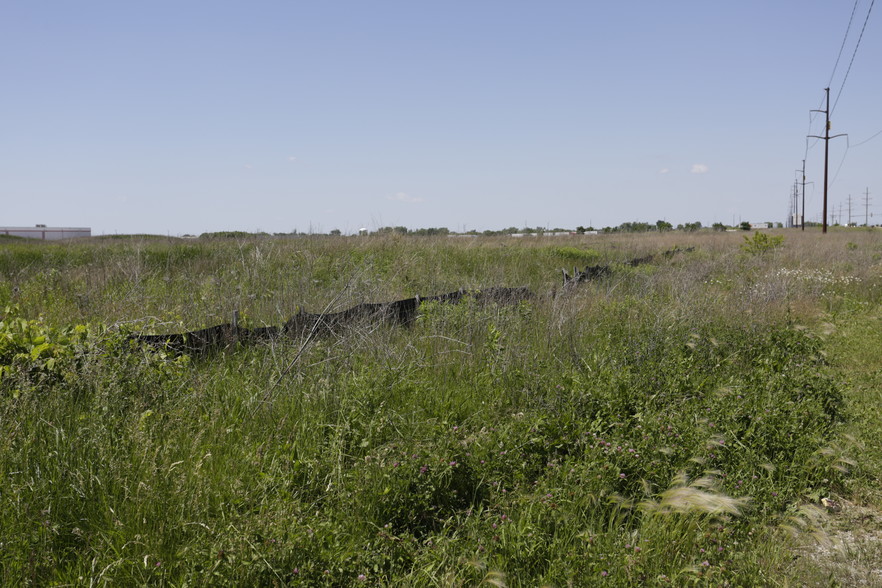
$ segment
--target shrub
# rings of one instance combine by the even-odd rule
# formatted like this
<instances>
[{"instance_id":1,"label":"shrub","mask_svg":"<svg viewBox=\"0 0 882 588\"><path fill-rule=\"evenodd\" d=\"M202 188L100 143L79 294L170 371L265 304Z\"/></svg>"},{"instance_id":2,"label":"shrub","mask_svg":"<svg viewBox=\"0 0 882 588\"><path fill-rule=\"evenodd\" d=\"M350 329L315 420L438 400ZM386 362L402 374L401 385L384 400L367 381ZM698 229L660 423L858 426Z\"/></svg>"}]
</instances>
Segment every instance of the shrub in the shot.
<instances>
[{"instance_id":1,"label":"shrub","mask_svg":"<svg viewBox=\"0 0 882 588\"><path fill-rule=\"evenodd\" d=\"M783 245L784 239L783 235L772 236L764 232L756 231L753 235L752 239L744 235L744 242L741 246L742 250L751 255L762 255L770 251Z\"/></svg>"}]
</instances>

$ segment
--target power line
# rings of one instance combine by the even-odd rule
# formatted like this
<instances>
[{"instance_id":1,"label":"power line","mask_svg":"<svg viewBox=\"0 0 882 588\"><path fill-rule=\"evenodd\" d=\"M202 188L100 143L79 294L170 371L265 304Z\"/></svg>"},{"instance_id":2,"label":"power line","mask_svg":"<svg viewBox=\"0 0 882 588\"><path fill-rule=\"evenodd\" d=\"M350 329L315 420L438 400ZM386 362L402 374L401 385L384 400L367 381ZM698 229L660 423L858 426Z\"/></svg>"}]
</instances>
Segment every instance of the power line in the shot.
<instances>
[{"instance_id":1,"label":"power line","mask_svg":"<svg viewBox=\"0 0 882 588\"><path fill-rule=\"evenodd\" d=\"M855 0L851 14L845 34L832 72L831 73L830 79L827 85L832 87L832 82L834 78L840 59L847 40L859 0Z\"/></svg>"},{"instance_id":2,"label":"power line","mask_svg":"<svg viewBox=\"0 0 882 588\"><path fill-rule=\"evenodd\" d=\"M809 140L812 136L812 127L814 120L819 113L824 111L820 109L824 104L825 98L822 98L820 103L818 109L810 110L808 130L806 136L806 146L804 155L804 159L807 159L809 151L820 141L820 138L816 138L815 141L809 144Z\"/></svg>"},{"instance_id":3,"label":"power line","mask_svg":"<svg viewBox=\"0 0 882 588\"><path fill-rule=\"evenodd\" d=\"M844 163L850 149L855 148L869 142L881 134L882 134L882 129L871 136L869 138L854 145L850 145L850 140L848 135L846 133L846 148L843 154L842 159L832 180L834 184Z\"/></svg>"},{"instance_id":4,"label":"power line","mask_svg":"<svg viewBox=\"0 0 882 588\"><path fill-rule=\"evenodd\" d=\"M833 177L830 183L835 183L842 168L846 159L848 152L849 148L848 141L849 139L846 133L846 139L847 145L841 160Z\"/></svg>"},{"instance_id":5,"label":"power line","mask_svg":"<svg viewBox=\"0 0 882 588\"><path fill-rule=\"evenodd\" d=\"M834 111L838 102L847 79L863 36L875 0L871 0L861 31L848 67L831 111Z\"/></svg>"},{"instance_id":6,"label":"power line","mask_svg":"<svg viewBox=\"0 0 882 588\"><path fill-rule=\"evenodd\" d=\"M881 134L882 134L882 129L871 136L869 138L850 147L857 147L862 145L872 140Z\"/></svg>"}]
</instances>

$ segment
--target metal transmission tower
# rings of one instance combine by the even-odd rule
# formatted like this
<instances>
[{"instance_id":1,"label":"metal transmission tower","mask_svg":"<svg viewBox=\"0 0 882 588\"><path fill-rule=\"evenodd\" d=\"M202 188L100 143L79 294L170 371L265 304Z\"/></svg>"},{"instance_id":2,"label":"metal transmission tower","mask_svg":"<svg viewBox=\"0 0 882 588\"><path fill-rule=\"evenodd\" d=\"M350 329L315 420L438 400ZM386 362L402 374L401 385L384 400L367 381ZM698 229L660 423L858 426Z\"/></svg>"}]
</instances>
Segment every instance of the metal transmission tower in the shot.
<instances>
[{"instance_id":1,"label":"metal transmission tower","mask_svg":"<svg viewBox=\"0 0 882 588\"><path fill-rule=\"evenodd\" d=\"M826 121L825 130L825 137L809 135L810 138L825 139L824 185L823 204L823 227L822 232L826 233L828 228L827 221L828 193L828 172L829 150L829 139L846 135L844 134L830 136L831 121L830 120L830 95L829 97L830 87L825 88L826 96L826 110L813 110L810 112L824 112Z\"/></svg>"}]
</instances>

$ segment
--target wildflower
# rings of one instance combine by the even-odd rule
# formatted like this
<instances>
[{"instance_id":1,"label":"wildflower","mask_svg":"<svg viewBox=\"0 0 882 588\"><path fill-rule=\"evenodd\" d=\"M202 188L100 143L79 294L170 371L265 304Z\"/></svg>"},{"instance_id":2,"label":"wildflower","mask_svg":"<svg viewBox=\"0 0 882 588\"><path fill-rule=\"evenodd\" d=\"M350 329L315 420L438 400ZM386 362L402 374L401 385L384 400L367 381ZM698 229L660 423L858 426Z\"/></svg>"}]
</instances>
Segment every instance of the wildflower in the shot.
<instances>
[{"instance_id":1,"label":"wildflower","mask_svg":"<svg viewBox=\"0 0 882 588\"><path fill-rule=\"evenodd\" d=\"M299 568L295 568L292 570L292 574L294 575L298 575L300 573Z\"/></svg>"},{"instance_id":2,"label":"wildflower","mask_svg":"<svg viewBox=\"0 0 882 588\"><path fill-rule=\"evenodd\" d=\"M624 473L620 473L619 476L620 479L624 479L626 478L626 474Z\"/></svg>"},{"instance_id":3,"label":"wildflower","mask_svg":"<svg viewBox=\"0 0 882 588\"><path fill-rule=\"evenodd\" d=\"M456 466L457 464L457 462L456 461L452 461L448 464L452 467Z\"/></svg>"},{"instance_id":4,"label":"wildflower","mask_svg":"<svg viewBox=\"0 0 882 588\"><path fill-rule=\"evenodd\" d=\"M428 470L428 466L421 466L419 472L421 475L426 473Z\"/></svg>"},{"instance_id":5,"label":"wildflower","mask_svg":"<svg viewBox=\"0 0 882 588\"><path fill-rule=\"evenodd\" d=\"M708 560L704 560L701 565L705 567L711 566Z\"/></svg>"},{"instance_id":6,"label":"wildflower","mask_svg":"<svg viewBox=\"0 0 882 588\"><path fill-rule=\"evenodd\" d=\"M608 576L608 572L604 570L604 571L601 572L601 576L603 577L607 577Z\"/></svg>"},{"instance_id":7,"label":"wildflower","mask_svg":"<svg viewBox=\"0 0 882 588\"><path fill-rule=\"evenodd\" d=\"M363 582L367 580L366 575L362 574L359 574L358 579L358 580Z\"/></svg>"}]
</instances>

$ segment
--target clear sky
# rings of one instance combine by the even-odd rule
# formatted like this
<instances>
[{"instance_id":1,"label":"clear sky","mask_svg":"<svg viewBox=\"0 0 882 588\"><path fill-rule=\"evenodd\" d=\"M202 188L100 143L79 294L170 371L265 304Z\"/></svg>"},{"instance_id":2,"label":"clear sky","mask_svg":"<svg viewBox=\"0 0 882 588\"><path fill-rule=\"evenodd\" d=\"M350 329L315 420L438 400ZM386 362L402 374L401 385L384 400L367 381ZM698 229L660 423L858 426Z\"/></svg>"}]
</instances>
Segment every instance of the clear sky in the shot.
<instances>
[{"instance_id":1,"label":"clear sky","mask_svg":"<svg viewBox=\"0 0 882 588\"><path fill-rule=\"evenodd\" d=\"M882 134L882 95L882 6L872 11L847 80L842 83L872 0L859 0L838 67L834 69L854 5L847 0L609 2L549 0L343 1L46 1L8 0L0 6L0 225L90 226L94 234L143 232L175 235L219 230L347 232L383 226L448 227L453 231L530 227L614 226L629 221L703 222L786 221L793 182L806 154L806 134L823 134L823 115L810 124L810 109L823 108L824 86L831 85L832 133L849 133L830 144L830 208L846 216L848 195L862 224L864 192L869 187L871 222L882 223ZM824 144L811 142L807 157L807 220L821 220Z\"/></svg>"}]
</instances>

